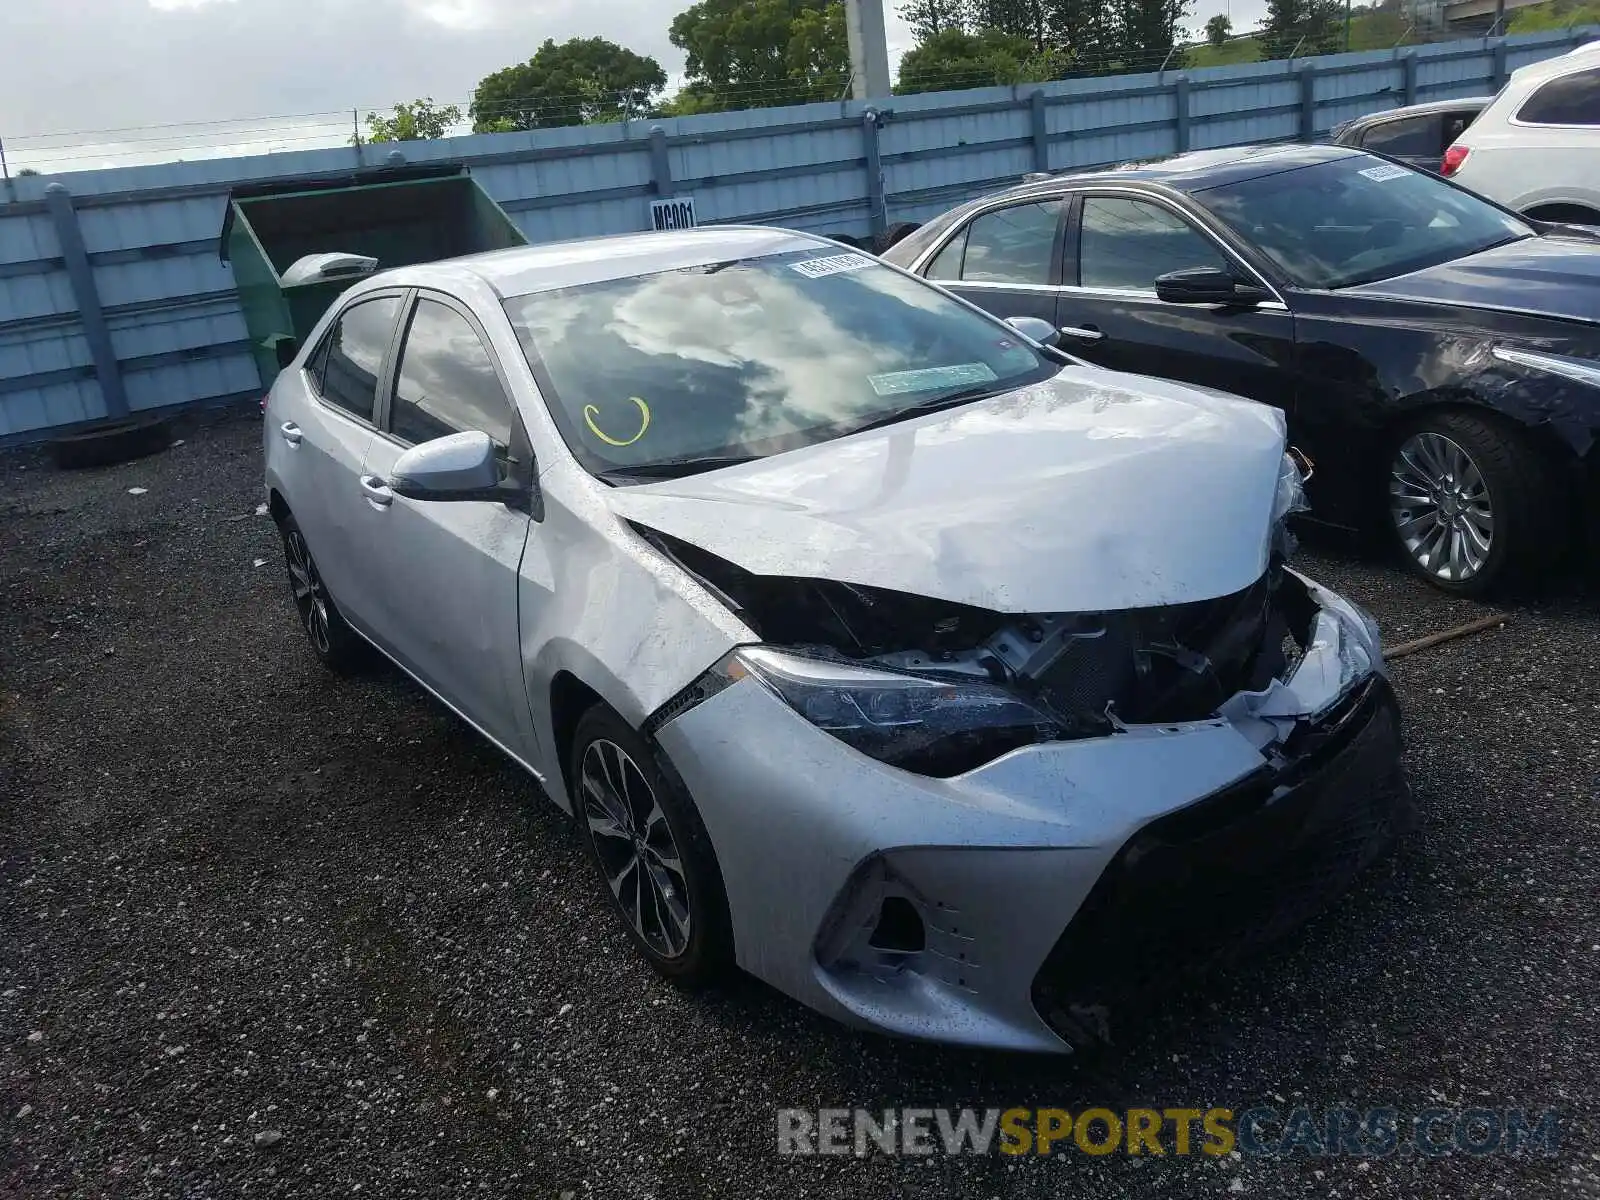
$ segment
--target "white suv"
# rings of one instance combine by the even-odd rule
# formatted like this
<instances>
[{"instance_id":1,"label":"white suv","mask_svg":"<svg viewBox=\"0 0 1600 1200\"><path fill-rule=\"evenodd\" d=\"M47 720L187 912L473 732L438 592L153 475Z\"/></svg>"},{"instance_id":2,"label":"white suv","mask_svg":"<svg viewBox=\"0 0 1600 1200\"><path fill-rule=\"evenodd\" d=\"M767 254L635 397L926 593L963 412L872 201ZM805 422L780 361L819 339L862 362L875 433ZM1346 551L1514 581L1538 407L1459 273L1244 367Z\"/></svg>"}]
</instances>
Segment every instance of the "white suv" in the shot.
<instances>
[{"instance_id":1,"label":"white suv","mask_svg":"<svg viewBox=\"0 0 1600 1200\"><path fill-rule=\"evenodd\" d=\"M1442 174L1492 200L1535 219L1585 225L1600 225L1600 42L1590 42L1568 53L1515 71L1496 98L1446 151L1442 164Z\"/></svg>"}]
</instances>

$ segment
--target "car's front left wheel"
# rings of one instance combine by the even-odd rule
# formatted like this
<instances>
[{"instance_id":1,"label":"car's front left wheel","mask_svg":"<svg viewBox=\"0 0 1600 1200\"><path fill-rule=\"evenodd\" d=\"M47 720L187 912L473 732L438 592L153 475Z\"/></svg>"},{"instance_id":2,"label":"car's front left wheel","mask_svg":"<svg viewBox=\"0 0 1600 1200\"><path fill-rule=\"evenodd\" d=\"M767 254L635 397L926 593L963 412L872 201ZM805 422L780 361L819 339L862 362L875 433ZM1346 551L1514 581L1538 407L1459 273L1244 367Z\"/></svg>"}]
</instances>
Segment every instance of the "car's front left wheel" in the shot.
<instances>
[{"instance_id":1,"label":"car's front left wheel","mask_svg":"<svg viewBox=\"0 0 1600 1200\"><path fill-rule=\"evenodd\" d=\"M569 767L576 816L613 906L633 942L661 975L692 988L717 981L732 963L732 934L720 869L700 815L681 784L663 772L650 745L610 708L598 703L580 718L572 742Z\"/></svg>"}]
</instances>

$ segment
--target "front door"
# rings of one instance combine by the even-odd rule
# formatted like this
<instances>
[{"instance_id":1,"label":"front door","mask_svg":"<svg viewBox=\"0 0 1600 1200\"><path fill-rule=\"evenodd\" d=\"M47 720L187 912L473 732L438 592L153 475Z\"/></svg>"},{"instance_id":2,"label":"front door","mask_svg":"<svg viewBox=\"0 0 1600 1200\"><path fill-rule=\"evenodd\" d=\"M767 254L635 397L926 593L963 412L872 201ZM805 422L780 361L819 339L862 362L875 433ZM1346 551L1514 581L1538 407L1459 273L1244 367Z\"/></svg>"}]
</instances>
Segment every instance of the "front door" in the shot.
<instances>
[{"instance_id":1,"label":"front door","mask_svg":"<svg viewBox=\"0 0 1600 1200\"><path fill-rule=\"evenodd\" d=\"M1241 272L1248 270L1233 261L1217 241L1171 207L1153 199L1113 194L1085 194L1069 244L1069 286L1062 288L1056 319L1063 330L1062 347L1072 354L1110 368L1203 385L1274 405L1289 413L1294 397L1294 336L1292 315L1276 301L1253 308L1170 304L1156 298L1155 278L1170 271L1201 267L1223 267Z\"/></svg>"},{"instance_id":2,"label":"front door","mask_svg":"<svg viewBox=\"0 0 1600 1200\"><path fill-rule=\"evenodd\" d=\"M379 430L367 452L361 478L367 514L361 557L370 567L379 598L373 620L375 638L399 662L501 745L524 759L532 755L531 722L523 686L518 613L518 572L531 524L529 515L496 501L416 501L395 495L386 486L398 457L411 445L471 429L487 433L500 449L510 475L525 473L531 489L531 457L501 371L479 326L466 307L437 293L419 293L398 352L393 388Z\"/></svg>"}]
</instances>

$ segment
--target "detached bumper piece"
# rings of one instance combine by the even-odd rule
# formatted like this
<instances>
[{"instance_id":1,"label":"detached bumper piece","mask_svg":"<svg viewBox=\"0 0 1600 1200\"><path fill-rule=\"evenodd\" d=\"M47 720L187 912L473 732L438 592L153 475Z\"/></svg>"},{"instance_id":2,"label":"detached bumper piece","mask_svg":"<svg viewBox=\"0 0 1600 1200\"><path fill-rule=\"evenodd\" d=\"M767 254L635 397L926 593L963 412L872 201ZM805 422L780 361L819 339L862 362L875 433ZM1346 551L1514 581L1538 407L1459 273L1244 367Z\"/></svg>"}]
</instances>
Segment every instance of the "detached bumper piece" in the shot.
<instances>
[{"instance_id":1,"label":"detached bumper piece","mask_svg":"<svg viewBox=\"0 0 1600 1200\"><path fill-rule=\"evenodd\" d=\"M1285 762L1146 825L1115 856L1036 974L1031 991L1035 1009L1060 1037L1079 1052L1111 1042L1113 1031L1136 1025L1173 981L1243 958L1298 927L1340 895L1416 821L1401 765L1400 716L1387 680L1374 678L1315 726L1301 731L1285 748Z\"/></svg>"}]
</instances>

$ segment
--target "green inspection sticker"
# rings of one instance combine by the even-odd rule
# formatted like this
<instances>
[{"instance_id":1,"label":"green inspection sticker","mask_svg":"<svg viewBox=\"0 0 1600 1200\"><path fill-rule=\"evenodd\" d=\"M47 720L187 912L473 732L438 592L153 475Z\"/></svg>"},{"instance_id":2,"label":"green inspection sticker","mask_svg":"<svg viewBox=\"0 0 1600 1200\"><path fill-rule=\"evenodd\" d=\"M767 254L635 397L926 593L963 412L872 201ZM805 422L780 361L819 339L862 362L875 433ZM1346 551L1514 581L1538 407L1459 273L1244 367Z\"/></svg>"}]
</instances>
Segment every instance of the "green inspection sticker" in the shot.
<instances>
[{"instance_id":1,"label":"green inspection sticker","mask_svg":"<svg viewBox=\"0 0 1600 1200\"><path fill-rule=\"evenodd\" d=\"M889 396L948 387L994 382L999 378L987 364L979 362L875 375L868 377L868 382L879 396Z\"/></svg>"}]
</instances>

